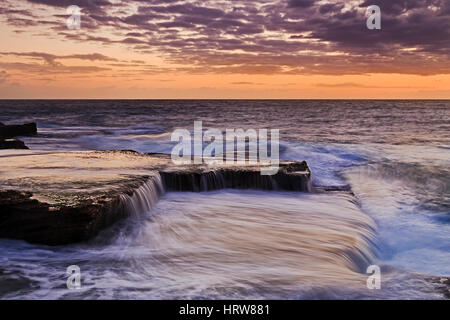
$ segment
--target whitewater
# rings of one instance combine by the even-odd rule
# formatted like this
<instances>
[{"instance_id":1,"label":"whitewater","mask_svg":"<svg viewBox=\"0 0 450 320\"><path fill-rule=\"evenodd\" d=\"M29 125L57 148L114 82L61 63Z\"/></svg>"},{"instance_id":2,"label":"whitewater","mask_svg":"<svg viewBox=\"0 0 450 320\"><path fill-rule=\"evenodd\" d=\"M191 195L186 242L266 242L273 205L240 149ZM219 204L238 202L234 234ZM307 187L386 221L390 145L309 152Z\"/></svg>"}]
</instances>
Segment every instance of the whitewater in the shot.
<instances>
[{"instance_id":1,"label":"whitewater","mask_svg":"<svg viewBox=\"0 0 450 320\"><path fill-rule=\"evenodd\" d=\"M280 156L282 160L306 160L312 171L315 192L307 193L225 190L195 193L167 192L159 179L153 180L144 185L131 197L124 195L123 201L133 215L101 233L89 242L59 247L50 247L0 239L0 298L74 299L81 298L112 299L192 299L215 298L260 299L342 299L445 298L439 279L450 275L450 101L251 101L0 101L0 121L5 123L38 122L39 136L24 138L27 145L36 150L132 150L140 152L170 153L173 146L169 136L175 128L192 128L193 121L200 120L210 128L268 128L281 129ZM70 265L79 265L82 273L82 289L75 293L66 289L66 267ZM366 267L376 264L382 269L382 290L367 290ZM323 186L345 191L319 192Z\"/></svg>"}]
</instances>

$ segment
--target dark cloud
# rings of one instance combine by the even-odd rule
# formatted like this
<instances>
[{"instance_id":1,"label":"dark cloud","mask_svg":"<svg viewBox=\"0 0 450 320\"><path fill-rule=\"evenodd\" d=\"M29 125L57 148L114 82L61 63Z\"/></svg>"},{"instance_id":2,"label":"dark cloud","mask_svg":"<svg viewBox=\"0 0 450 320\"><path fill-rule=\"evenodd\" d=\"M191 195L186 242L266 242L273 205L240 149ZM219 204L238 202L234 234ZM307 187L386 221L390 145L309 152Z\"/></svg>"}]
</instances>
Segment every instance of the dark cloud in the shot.
<instances>
[{"instance_id":1,"label":"dark cloud","mask_svg":"<svg viewBox=\"0 0 450 320\"><path fill-rule=\"evenodd\" d=\"M39 4L56 7L65 8L70 6L75 5L81 8L83 12L95 13L98 14L106 14L105 8L113 5L107 0L26 0L27 2L35 4Z\"/></svg>"},{"instance_id":2,"label":"dark cloud","mask_svg":"<svg viewBox=\"0 0 450 320\"><path fill-rule=\"evenodd\" d=\"M289 0L288 3L288 7L291 8L305 8L313 6L315 2L315 0Z\"/></svg>"},{"instance_id":3,"label":"dark cloud","mask_svg":"<svg viewBox=\"0 0 450 320\"><path fill-rule=\"evenodd\" d=\"M27 2L60 8L75 4L83 8L82 28L76 32L68 31L63 20L58 26L48 18L33 19L28 11L14 13L12 8L3 8L7 17L6 23L22 29L45 25L38 21L48 21L49 32L56 32L70 41L95 42L105 45L122 45L142 53L158 54L169 63L189 65L175 69L179 71L203 73L214 72L312 74L357 74L394 72L426 75L450 72L450 1L446 0L364 0L354 1L351 8L348 1L336 0L326 3L313 0L196 0L137 0L118 4L105 0L27 0ZM382 30L368 30L366 26L366 8L375 3L380 6L382 15ZM60 59L42 55L41 59L50 62ZM62 13L58 18L66 17Z\"/></svg>"},{"instance_id":4,"label":"dark cloud","mask_svg":"<svg viewBox=\"0 0 450 320\"><path fill-rule=\"evenodd\" d=\"M442 1L440 0L435 1L431 0L402 0L398 1L388 0L378 0L375 2L372 0L364 0L359 6L365 8L375 4L379 6L381 10L388 13L392 15L399 15L411 10L416 9L426 8L434 3L440 6L445 0Z\"/></svg>"},{"instance_id":5,"label":"dark cloud","mask_svg":"<svg viewBox=\"0 0 450 320\"><path fill-rule=\"evenodd\" d=\"M344 6L344 4L342 3L334 4L336 3L331 3L329 4L325 4L319 7L319 12L322 14L332 13L336 13L340 11Z\"/></svg>"}]
</instances>

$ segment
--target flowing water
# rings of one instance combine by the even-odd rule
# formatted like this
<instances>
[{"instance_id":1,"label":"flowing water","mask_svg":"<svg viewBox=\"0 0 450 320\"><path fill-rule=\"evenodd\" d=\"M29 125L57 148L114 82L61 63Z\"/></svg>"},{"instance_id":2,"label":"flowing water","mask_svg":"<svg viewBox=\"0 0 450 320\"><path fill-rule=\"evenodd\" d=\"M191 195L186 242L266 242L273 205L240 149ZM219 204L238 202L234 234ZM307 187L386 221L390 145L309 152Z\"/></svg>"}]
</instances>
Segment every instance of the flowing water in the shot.
<instances>
[{"instance_id":1,"label":"flowing water","mask_svg":"<svg viewBox=\"0 0 450 320\"><path fill-rule=\"evenodd\" d=\"M165 193L159 179L140 187L132 198L124 196L124 200L133 216L102 232L97 238L82 244L58 247L33 245L20 241L0 240L0 298L134 298L138 299L181 298L319 298L331 299L338 298L443 298L442 286L431 281L432 276L450 276L450 101L205 101L0 101L0 121L6 123L38 122L39 136L22 138L30 148L47 150L130 149L142 152L170 152L174 144L169 139L174 128L193 129L194 120L202 120L205 128L281 129L281 159L307 161L312 170L314 186L349 186L355 196L347 192L311 194L303 193L225 190L199 193ZM367 290L365 269L372 264L380 264L382 272L382 290ZM66 267L78 264L82 273L82 290L69 292L66 287Z\"/></svg>"}]
</instances>

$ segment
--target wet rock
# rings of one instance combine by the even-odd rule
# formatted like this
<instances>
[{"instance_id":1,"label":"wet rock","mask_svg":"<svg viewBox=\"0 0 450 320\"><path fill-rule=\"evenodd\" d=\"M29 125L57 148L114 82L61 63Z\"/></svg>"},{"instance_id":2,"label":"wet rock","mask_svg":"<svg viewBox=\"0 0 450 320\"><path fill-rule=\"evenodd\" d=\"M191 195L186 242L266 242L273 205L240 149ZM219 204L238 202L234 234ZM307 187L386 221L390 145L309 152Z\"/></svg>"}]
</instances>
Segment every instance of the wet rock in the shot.
<instances>
[{"instance_id":1,"label":"wet rock","mask_svg":"<svg viewBox=\"0 0 450 320\"><path fill-rule=\"evenodd\" d=\"M37 134L37 128L36 123L26 123L28 124L18 125L7 125L1 124L0 127L0 139L5 139L12 138L18 136L26 136L33 135Z\"/></svg>"},{"instance_id":2,"label":"wet rock","mask_svg":"<svg viewBox=\"0 0 450 320\"><path fill-rule=\"evenodd\" d=\"M25 144L23 141L14 139L7 139L5 140L0 140L0 149L29 149Z\"/></svg>"},{"instance_id":3,"label":"wet rock","mask_svg":"<svg viewBox=\"0 0 450 320\"><path fill-rule=\"evenodd\" d=\"M160 172L165 188L170 191L184 191L195 192L219 190L227 188L236 189L280 190L293 191L310 192L312 187L311 184L311 176L308 167L302 166L303 171L288 172L285 168L281 167L278 173L272 176L262 175L258 168L232 169L221 168L213 170L198 170L162 171Z\"/></svg>"},{"instance_id":4,"label":"wet rock","mask_svg":"<svg viewBox=\"0 0 450 320\"><path fill-rule=\"evenodd\" d=\"M156 196L165 190L180 191L207 191L225 188L302 191L306 192L311 191L311 173L306 162L281 162L278 173L272 176L262 176L260 170L263 165L222 165L218 166L196 165L177 166L172 163L170 155L154 154L144 154L128 151L87 151L53 152L31 151L24 153L15 151L1 150L0 158L0 238L22 239L32 243L38 243L50 245L61 245L88 240L98 234L102 229L127 216L148 210L149 202L158 201Z\"/></svg>"},{"instance_id":5,"label":"wet rock","mask_svg":"<svg viewBox=\"0 0 450 320\"><path fill-rule=\"evenodd\" d=\"M0 122L0 149L29 149L22 140L9 139L18 136L27 136L37 134L37 128L36 123L30 123L22 125L6 125Z\"/></svg>"},{"instance_id":6,"label":"wet rock","mask_svg":"<svg viewBox=\"0 0 450 320\"><path fill-rule=\"evenodd\" d=\"M446 277L432 277L428 279L428 280L438 285L436 289L439 292L443 295L444 298L449 299L450 299L450 278Z\"/></svg>"},{"instance_id":7,"label":"wet rock","mask_svg":"<svg viewBox=\"0 0 450 320\"><path fill-rule=\"evenodd\" d=\"M119 196L99 201L84 201L73 207L62 207L57 209L47 204L31 198L33 193L11 190L1 190L0 195L0 237L14 239L25 240L32 243L38 243L50 245L60 245L78 242L90 239L94 236L102 229L110 225L114 222L126 216L123 204Z\"/></svg>"}]
</instances>

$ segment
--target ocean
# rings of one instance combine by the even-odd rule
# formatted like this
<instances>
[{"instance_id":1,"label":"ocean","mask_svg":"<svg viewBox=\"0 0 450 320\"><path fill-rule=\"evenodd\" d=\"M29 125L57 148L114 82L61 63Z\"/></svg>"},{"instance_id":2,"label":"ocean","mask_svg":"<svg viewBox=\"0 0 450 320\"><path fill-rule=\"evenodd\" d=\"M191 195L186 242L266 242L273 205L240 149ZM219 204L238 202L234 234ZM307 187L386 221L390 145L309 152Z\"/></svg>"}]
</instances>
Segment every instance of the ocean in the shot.
<instances>
[{"instance_id":1,"label":"ocean","mask_svg":"<svg viewBox=\"0 0 450 320\"><path fill-rule=\"evenodd\" d=\"M152 210L118 223L87 243L51 247L4 239L0 239L0 298L65 299L91 298L98 299L197 299L220 298L243 299L443 299L441 286L432 279L450 276L450 100L113 100L0 100L0 122L7 124L38 122L38 136L21 138L32 150L130 150L155 153L170 153L175 143L170 141L172 131L180 128L193 130L194 121L203 121L203 128L232 129L280 129L280 159L285 160L306 160L312 171L314 187L349 187L354 194L335 192L329 194L227 190L199 193L166 193ZM66 268L70 265L79 265L82 271L82 289L73 292L66 289ZM382 274L382 290L369 290L365 284L367 265L380 265Z\"/></svg>"}]
</instances>

